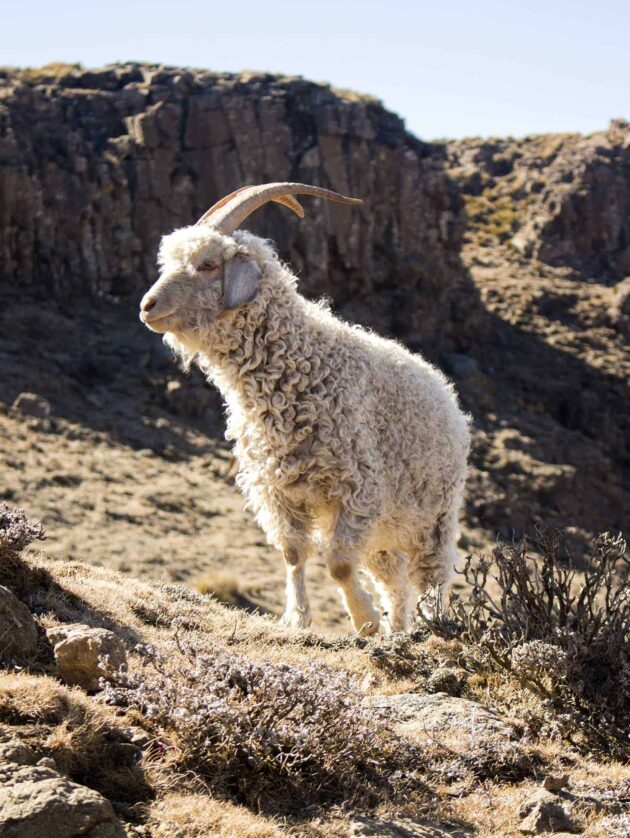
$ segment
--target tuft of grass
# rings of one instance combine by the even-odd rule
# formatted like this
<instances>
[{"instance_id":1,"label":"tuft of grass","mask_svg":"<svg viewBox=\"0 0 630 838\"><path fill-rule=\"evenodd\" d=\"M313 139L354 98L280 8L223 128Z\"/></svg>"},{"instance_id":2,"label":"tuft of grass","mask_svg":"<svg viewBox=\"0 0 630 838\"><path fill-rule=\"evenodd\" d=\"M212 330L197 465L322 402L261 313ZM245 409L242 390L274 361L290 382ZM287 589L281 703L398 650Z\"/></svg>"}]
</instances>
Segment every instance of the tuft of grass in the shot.
<instances>
[{"instance_id":1,"label":"tuft of grass","mask_svg":"<svg viewBox=\"0 0 630 838\"><path fill-rule=\"evenodd\" d=\"M19 70L19 76L22 81L31 84L35 84L55 81L65 78L74 74L78 71L82 70L82 65L78 63L54 62L50 62L37 68L28 67Z\"/></svg>"},{"instance_id":2,"label":"tuft of grass","mask_svg":"<svg viewBox=\"0 0 630 838\"><path fill-rule=\"evenodd\" d=\"M196 591L201 594L210 595L214 596L218 601L229 605L233 605L237 604L242 592L239 580L234 572L227 570L209 570L194 580L194 586Z\"/></svg>"}]
</instances>

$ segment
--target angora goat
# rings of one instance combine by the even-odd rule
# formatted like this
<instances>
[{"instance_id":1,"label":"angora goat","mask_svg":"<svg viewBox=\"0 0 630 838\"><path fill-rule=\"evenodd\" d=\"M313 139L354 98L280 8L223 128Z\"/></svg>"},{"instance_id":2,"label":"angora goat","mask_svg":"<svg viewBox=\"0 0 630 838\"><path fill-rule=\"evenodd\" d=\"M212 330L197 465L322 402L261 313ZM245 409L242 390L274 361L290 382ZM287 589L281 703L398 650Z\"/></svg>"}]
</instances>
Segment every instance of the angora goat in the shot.
<instances>
[{"instance_id":1,"label":"angora goat","mask_svg":"<svg viewBox=\"0 0 630 838\"><path fill-rule=\"evenodd\" d=\"M237 480L268 539L283 554L287 572L287 600L283 622L303 628L311 623L304 573L305 561L317 542L322 543L329 572L339 585L355 630L367 635L378 631L380 615L356 573L360 564L372 577L380 592L391 631L406 630L414 597L431 585L446 584L456 558L455 543L469 448L469 424L449 383L439 371L398 344L336 318L324 304L312 303L298 293L296 279L265 240L237 228L253 210L273 199L304 216L295 194L312 195L343 203L362 203L322 188L292 183L243 187L217 203L195 224L163 237L159 253L160 277L141 301L141 319L153 332L164 333L167 343L188 363L195 360L224 396L228 415L228 439L234 439L239 471Z\"/></svg>"}]
</instances>

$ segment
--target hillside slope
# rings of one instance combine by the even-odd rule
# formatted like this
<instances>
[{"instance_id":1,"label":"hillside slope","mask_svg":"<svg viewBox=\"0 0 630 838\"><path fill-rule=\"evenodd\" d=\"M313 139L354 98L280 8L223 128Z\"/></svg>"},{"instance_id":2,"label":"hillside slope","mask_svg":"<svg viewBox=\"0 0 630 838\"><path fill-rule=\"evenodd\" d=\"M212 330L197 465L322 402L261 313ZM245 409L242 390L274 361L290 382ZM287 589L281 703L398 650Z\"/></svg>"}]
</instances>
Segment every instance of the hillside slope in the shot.
<instances>
[{"instance_id":1,"label":"hillside slope","mask_svg":"<svg viewBox=\"0 0 630 838\"><path fill-rule=\"evenodd\" d=\"M282 565L251 522L231 481L220 399L197 375L182 377L156 337L142 328L134 315L138 295L154 274L154 249L160 234L197 216L206 203L246 178L303 177L364 196L369 204L352 220L318 206L303 223L273 206L251 220L256 229L272 235L302 275L302 289L315 295L333 291L339 313L401 336L447 370L474 419L474 442L460 548L475 551L541 523L569 528L578 546L602 530L618 531L627 525L630 423L627 287L612 282L610 270L591 275L595 253L586 232L596 222L608 231L601 241L611 243L609 266L622 266L627 217L616 203L595 222L586 196L606 157L605 177L621 195L627 174L628 128L619 122L600 135L423 144L404 132L401 121L371 101L300 80L261 76L230 76L129 65L100 70L6 71L0 80L3 143L0 149L1 336L0 419L2 426L3 497L30 508L49 528L49 549L137 574L186 581L228 569L258 606L281 611ZM572 267L541 262L549 227L542 223L532 255L515 244L541 206L551 206L558 182L573 210L570 234L577 258L588 239L592 250ZM316 612L319 627L338 628L344 620L333 584L316 558L309 569L317 593ZM10 407L24 390L49 400L52 421L40 422ZM174 191L154 174L178 171L184 160L191 171L187 189ZM332 286L316 256L327 245L326 265L337 279ZM577 160L570 184L563 174Z\"/></svg>"}]
</instances>

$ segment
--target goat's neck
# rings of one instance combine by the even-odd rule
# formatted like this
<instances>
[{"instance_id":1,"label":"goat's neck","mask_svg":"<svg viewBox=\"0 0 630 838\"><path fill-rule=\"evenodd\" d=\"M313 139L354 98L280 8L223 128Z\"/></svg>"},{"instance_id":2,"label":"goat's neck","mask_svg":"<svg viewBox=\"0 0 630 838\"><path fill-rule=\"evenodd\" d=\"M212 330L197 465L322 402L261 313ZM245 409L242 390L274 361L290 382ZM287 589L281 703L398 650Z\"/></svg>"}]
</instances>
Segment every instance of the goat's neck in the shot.
<instances>
[{"instance_id":1,"label":"goat's neck","mask_svg":"<svg viewBox=\"0 0 630 838\"><path fill-rule=\"evenodd\" d=\"M306 314L303 300L298 296L284 294L277 299L273 294L264 309L235 319L229 340L220 348L214 347L200 358L201 366L229 401L236 396L246 413L252 416L268 412L269 398L279 383L294 370L303 337Z\"/></svg>"}]
</instances>

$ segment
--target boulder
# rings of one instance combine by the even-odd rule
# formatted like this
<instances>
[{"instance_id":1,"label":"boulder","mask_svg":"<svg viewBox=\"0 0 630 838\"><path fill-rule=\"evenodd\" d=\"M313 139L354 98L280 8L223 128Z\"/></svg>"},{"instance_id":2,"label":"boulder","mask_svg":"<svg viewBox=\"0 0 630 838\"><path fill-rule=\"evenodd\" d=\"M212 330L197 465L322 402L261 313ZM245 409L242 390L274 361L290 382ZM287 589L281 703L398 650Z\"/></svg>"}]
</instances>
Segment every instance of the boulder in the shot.
<instances>
[{"instance_id":1,"label":"boulder","mask_svg":"<svg viewBox=\"0 0 630 838\"><path fill-rule=\"evenodd\" d=\"M542 833L570 832L579 831L558 797L546 789L542 788L537 790L520 805L518 812L519 816L524 819L519 826L519 832L528 835L538 835Z\"/></svg>"},{"instance_id":2,"label":"boulder","mask_svg":"<svg viewBox=\"0 0 630 838\"><path fill-rule=\"evenodd\" d=\"M0 753L0 834L5 838L93 838L124 838L125 833L109 802L98 792L70 781L47 764L34 764L37 758L31 749L18 743L6 743Z\"/></svg>"},{"instance_id":3,"label":"boulder","mask_svg":"<svg viewBox=\"0 0 630 838\"><path fill-rule=\"evenodd\" d=\"M70 685L78 685L89 691L100 690L99 678L111 678L116 672L127 669L126 651L120 639L111 631L101 628L94 628L81 624L72 624L54 627L48 630L47 635L53 646L55 658L59 675L64 682Z\"/></svg>"},{"instance_id":4,"label":"boulder","mask_svg":"<svg viewBox=\"0 0 630 838\"><path fill-rule=\"evenodd\" d=\"M556 793L567 787L569 780L569 774L565 773L555 775L551 774L546 777L543 782L543 788L548 791Z\"/></svg>"},{"instance_id":5,"label":"boulder","mask_svg":"<svg viewBox=\"0 0 630 838\"><path fill-rule=\"evenodd\" d=\"M37 625L27 606L23 603L6 587L0 586L0 658L7 660L24 658L36 652L38 638Z\"/></svg>"},{"instance_id":6,"label":"boulder","mask_svg":"<svg viewBox=\"0 0 630 838\"><path fill-rule=\"evenodd\" d=\"M351 821L349 834L350 838L465 838L472 832L461 827L436 823L425 819L403 818L388 820L377 818L357 817Z\"/></svg>"},{"instance_id":7,"label":"boulder","mask_svg":"<svg viewBox=\"0 0 630 838\"><path fill-rule=\"evenodd\" d=\"M51 406L48 400L36 394L29 392L22 392L17 396L12 405L11 412L26 417L38 419L49 419L51 412Z\"/></svg>"},{"instance_id":8,"label":"boulder","mask_svg":"<svg viewBox=\"0 0 630 838\"><path fill-rule=\"evenodd\" d=\"M457 667L440 667L433 671L427 680L427 691L430 693L445 693L452 696L459 696L463 685L469 674L464 670Z\"/></svg>"},{"instance_id":9,"label":"boulder","mask_svg":"<svg viewBox=\"0 0 630 838\"><path fill-rule=\"evenodd\" d=\"M512 725L492 710L474 701L441 693L422 695L409 693L389 696L376 696L371 699L372 706L391 711L398 721L398 728L400 733L411 739L424 738L427 733L439 732L441 737L453 737L466 741L472 737L486 741L490 738L508 740L516 738L516 731Z\"/></svg>"}]
</instances>

